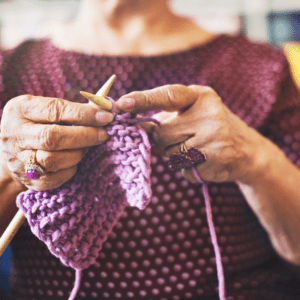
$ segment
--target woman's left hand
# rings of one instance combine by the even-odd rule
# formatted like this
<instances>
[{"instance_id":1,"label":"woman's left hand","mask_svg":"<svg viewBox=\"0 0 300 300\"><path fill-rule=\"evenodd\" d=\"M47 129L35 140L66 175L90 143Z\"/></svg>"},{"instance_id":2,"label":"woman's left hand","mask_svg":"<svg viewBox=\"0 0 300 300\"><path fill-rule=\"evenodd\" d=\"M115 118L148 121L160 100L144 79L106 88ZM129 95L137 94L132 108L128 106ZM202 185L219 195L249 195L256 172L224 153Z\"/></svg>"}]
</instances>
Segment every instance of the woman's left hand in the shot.
<instances>
[{"instance_id":1,"label":"woman's left hand","mask_svg":"<svg viewBox=\"0 0 300 300\"><path fill-rule=\"evenodd\" d=\"M223 104L219 96L211 88L200 86L169 85L147 91L130 93L119 99L116 106L120 109L137 113L154 110L165 110L155 116L161 123L156 127L147 123L146 130L150 129L153 138L159 151L164 155L168 156L179 151L179 144L184 141L187 147L193 146L206 154L207 160L203 163L196 166L197 171L201 179L214 182L232 181L236 182L248 203L267 232L274 249L285 259L292 263L300 265L299 245L300 241L299 221L300 209L300 194L299 189L300 171L284 154L279 147L250 127ZM196 182L191 170L184 170L183 175L192 182Z\"/></svg>"},{"instance_id":2,"label":"woman's left hand","mask_svg":"<svg viewBox=\"0 0 300 300\"><path fill-rule=\"evenodd\" d=\"M181 85L167 85L147 91L129 93L118 100L117 107L121 110L136 113L158 110L164 110L153 117L160 121L159 127L146 125L147 131L152 133L152 138L161 155L168 156L178 152L180 143L184 142L187 148L194 147L206 154L207 160L203 163L196 166L197 171L202 180L218 182L241 180L246 182L255 172L261 147L266 139L249 126L227 108L214 90L208 87L194 85L189 87ZM183 170L184 176L191 181L196 182L191 170Z\"/></svg>"}]
</instances>

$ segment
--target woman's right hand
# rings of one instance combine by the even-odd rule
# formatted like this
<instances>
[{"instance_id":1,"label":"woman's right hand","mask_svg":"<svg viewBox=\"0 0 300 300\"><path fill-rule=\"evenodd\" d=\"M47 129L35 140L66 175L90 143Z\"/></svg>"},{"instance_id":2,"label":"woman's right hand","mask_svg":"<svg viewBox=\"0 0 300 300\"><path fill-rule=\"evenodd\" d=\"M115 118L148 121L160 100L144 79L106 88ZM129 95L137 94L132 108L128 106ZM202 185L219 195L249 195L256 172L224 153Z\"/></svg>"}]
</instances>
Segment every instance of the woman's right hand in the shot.
<instances>
[{"instance_id":1,"label":"woman's right hand","mask_svg":"<svg viewBox=\"0 0 300 300\"><path fill-rule=\"evenodd\" d=\"M28 95L23 95L12 99L4 107L1 124L1 134L2 144L1 146L2 156L6 161L7 166L13 176L28 188L38 191L55 188L60 186L74 176L77 170L77 165L82 159L90 147L104 142L110 138L103 127L113 120L113 114L102 110L94 104L87 104L75 103L62 99ZM36 156L37 163L45 170L45 174L37 180L29 179L26 175L25 166L32 149L37 149Z\"/></svg>"}]
</instances>

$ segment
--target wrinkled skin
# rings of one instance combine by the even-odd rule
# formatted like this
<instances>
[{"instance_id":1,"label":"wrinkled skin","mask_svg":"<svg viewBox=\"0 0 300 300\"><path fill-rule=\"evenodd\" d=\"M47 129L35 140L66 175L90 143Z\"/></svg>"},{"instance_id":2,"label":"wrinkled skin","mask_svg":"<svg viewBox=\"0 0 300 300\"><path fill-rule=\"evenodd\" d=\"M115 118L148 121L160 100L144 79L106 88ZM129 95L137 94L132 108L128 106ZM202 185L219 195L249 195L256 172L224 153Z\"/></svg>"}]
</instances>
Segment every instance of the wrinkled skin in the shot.
<instances>
[{"instance_id":1,"label":"wrinkled skin","mask_svg":"<svg viewBox=\"0 0 300 300\"><path fill-rule=\"evenodd\" d=\"M1 124L1 136L2 140L1 149L2 153L1 158L6 160L7 166L13 176L16 178L28 188L39 191L58 187L68 180L76 173L77 165L82 159L90 146L96 145L105 141L109 138L103 126L109 123L113 118L112 114L102 111L95 105L74 103L64 100L55 98L37 97L29 95L23 95L10 100L6 105L4 109ZM38 164L45 170L45 175L38 180L31 180L26 175L25 168L31 149L37 149L36 159Z\"/></svg>"},{"instance_id":2,"label":"wrinkled skin","mask_svg":"<svg viewBox=\"0 0 300 300\"><path fill-rule=\"evenodd\" d=\"M261 142L264 138L235 115L223 104L221 99L211 88L200 86L167 85L155 89L141 92L133 92L122 97L117 103L117 108L124 111L129 111L137 113L154 110L164 110L153 116L162 123L157 127L146 123L145 128L150 134L157 148L162 155L169 156L178 152L180 143L184 141L188 148L193 146L206 154L207 162L197 166L197 172L203 180L219 182L239 180L247 180L255 166L254 162L259 152ZM5 107L3 114L1 126L2 134L2 156L6 159L8 168L15 177L30 189L39 190L51 189L59 186L70 179L76 173L77 165L87 152L88 147L102 143L109 138L103 126L107 125L114 117L108 112L103 111L94 105L73 103L63 99L39 97L24 95L10 100ZM37 149L37 163L44 168L46 173L38 180L30 180L25 173L25 166L31 149ZM189 180L195 183L195 179L190 170L184 170L183 174ZM128 106L128 99L134 99L134 105ZM96 117L96 113L101 113L100 119Z\"/></svg>"},{"instance_id":3,"label":"wrinkled skin","mask_svg":"<svg viewBox=\"0 0 300 300\"><path fill-rule=\"evenodd\" d=\"M156 89L140 92L134 92L122 97L117 103L117 107L122 110L138 113L153 110L162 110L164 111L153 116L161 122L159 127L146 125L145 128L148 132L152 132L152 136L157 148L162 155L170 157L173 153L178 153L180 142L184 142L188 148L193 146L205 153L207 157L207 161L202 164L197 166L197 172L203 180L218 182L240 180L244 179L251 174L252 170L255 166L254 162L259 152L260 144L264 138L240 119L227 108L214 90L208 87L199 86L167 85ZM192 182L196 181L190 170L184 170L183 175ZM130 99L134 100L134 105Z\"/></svg>"}]
</instances>

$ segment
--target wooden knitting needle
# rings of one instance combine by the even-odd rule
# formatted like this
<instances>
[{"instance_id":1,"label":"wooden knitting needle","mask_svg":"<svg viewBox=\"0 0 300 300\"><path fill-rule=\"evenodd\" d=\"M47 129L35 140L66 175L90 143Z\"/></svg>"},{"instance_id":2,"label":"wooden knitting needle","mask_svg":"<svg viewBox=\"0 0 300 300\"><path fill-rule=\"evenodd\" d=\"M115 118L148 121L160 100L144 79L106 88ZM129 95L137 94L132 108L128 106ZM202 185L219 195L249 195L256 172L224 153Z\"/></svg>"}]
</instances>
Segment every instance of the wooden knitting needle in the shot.
<instances>
[{"instance_id":1,"label":"wooden knitting needle","mask_svg":"<svg viewBox=\"0 0 300 300\"><path fill-rule=\"evenodd\" d=\"M19 209L10 223L2 235L0 239L0 257L1 257L7 247L17 232L21 225L22 225L26 218L23 212Z\"/></svg>"},{"instance_id":2,"label":"wooden knitting needle","mask_svg":"<svg viewBox=\"0 0 300 300\"><path fill-rule=\"evenodd\" d=\"M22 225L26 218L24 214L20 208L0 238L0 258L3 253L17 232L21 225ZM83 96L90 100L103 109L111 111L112 105L111 101L105 99L117 75L112 75L109 79L101 88L96 95L91 94L86 92L80 92ZM89 96L92 95L93 97Z\"/></svg>"},{"instance_id":3,"label":"wooden knitting needle","mask_svg":"<svg viewBox=\"0 0 300 300\"><path fill-rule=\"evenodd\" d=\"M111 111L113 106L111 102L105 98L107 95L117 75L113 75L103 86L95 95L87 92L81 91L80 90L80 94L103 109L109 111ZM140 122L141 127L148 133L152 133L153 129L153 125L149 125L149 124L144 122ZM115 113L120 113L120 109L116 108ZM141 118L141 115L137 114L139 115L136 115L137 118Z\"/></svg>"},{"instance_id":4,"label":"wooden knitting needle","mask_svg":"<svg viewBox=\"0 0 300 300\"><path fill-rule=\"evenodd\" d=\"M94 103L101 108L108 111L111 111L113 106L111 102L105 98L107 95L116 77L116 75L112 75L108 80L95 95L87 92L81 91L79 93L87 99Z\"/></svg>"}]
</instances>

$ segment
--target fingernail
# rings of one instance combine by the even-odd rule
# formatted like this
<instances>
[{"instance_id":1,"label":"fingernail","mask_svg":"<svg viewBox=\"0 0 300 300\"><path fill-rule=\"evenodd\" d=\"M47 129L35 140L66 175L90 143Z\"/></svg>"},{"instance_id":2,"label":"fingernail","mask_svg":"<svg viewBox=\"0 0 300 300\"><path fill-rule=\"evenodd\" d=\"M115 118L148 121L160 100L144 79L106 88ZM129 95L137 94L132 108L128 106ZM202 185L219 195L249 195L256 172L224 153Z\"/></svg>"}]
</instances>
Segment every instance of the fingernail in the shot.
<instances>
[{"instance_id":1,"label":"fingernail","mask_svg":"<svg viewBox=\"0 0 300 300\"><path fill-rule=\"evenodd\" d=\"M99 132L99 141L100 143L104 142L109 139L109 135L105 132L107 131L103 131L103 130Z\"/></svg>"},{"instance_id":2,"label":"fingernail","mask_svg":"<svg viewBox=\"0 0 300 300\"><path fill-rule=\"evenodd\" d=\"M132 110L134 108L135 100L131 98L122 98L124 99L120 99L118 102L119 105L118 105L121 110L128 111Z\"/></svg>"},{"instance_id":3,"label":"fingernail","mask_svg":"<svg viewBox=\"0 0 300 300\"><path fill-rule=\"evenodd\" d=\"M113 118L112 114L104 112L97 112L96 115L96 119L99 123L103 124L107 124L111 122L113 119Z\"/></svg>"}]
</instances>

